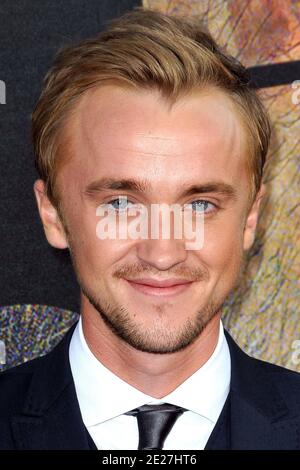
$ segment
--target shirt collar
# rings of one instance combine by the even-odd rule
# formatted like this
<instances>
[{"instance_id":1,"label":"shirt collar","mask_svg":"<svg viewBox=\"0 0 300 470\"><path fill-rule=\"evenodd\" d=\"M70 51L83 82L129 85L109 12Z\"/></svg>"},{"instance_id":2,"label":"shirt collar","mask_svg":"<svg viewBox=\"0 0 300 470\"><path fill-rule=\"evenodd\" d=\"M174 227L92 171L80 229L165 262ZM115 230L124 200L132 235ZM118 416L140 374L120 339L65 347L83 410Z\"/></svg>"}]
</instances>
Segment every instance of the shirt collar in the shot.
<instances>
[{"instance_id":1,"label":"shirt collar","mask_svg":"<svg viewBox=\"0 0 300 470\"><path fill-rule=\"evenodd\" d=\"M225 337L222 322L220 324L218 343L213 353L206 363L174 390L163 398L157 399L143 393L120 378L98 361L89 348L83 335L81 317L72 336L69 352L70 364L83 421L86 426L92 426L113 418L144 404L150 404L169 403L186 408L216 423L224 404L229 391L231 369L229 348Z\"/></svg>"}]
</instances>

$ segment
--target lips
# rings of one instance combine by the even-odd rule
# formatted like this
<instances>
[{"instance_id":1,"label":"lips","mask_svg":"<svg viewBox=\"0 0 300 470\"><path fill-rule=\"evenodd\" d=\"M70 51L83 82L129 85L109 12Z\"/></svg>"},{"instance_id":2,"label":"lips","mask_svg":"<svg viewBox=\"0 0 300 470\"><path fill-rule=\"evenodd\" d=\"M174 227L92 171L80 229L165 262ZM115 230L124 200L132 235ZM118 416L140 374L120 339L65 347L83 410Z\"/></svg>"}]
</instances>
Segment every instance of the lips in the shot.
<instances>
[{"instance_id":1,"label":"lips","mask_svg":"<svg viewBox=\"0 0 300 470\"><path fill-rule=\"evenodd\" d=\"M155 279L136 279L132 280L127 278L127 281L131 287L140 292L147 295L156 296L169 296L181 293L190 287L194 282L181 279L153 280Z\"/></svg>"},{"instance_id":2,"label":"lips","mask_svg":"<svg viewBox=\"0 0 300 470\"><path fill-rule=\"evenodd\" d=\"M130 282L133 282L137 284L147 285L150 286L163 288L173 286L185 284L192 282L193 281L189 281L182 279L178 279L172 278L165 280L158 280L147 278L143 278L145 279L126 279Z\"/></svg>"}]
</instances>

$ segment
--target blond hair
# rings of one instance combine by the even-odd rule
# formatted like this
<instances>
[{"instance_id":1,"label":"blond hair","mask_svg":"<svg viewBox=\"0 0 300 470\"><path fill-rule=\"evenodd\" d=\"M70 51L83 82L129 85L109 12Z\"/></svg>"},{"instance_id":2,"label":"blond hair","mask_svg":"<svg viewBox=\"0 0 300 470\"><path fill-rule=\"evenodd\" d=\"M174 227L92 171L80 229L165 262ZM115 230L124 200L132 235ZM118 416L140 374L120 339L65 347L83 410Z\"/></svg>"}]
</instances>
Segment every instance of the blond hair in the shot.
<instances>
[{"instance_id":1,"label":"blond hair","mask_svg":"<svg viewBox=\"0 0 300 470\"><path fill-rule=\"evenodd\" d=\"M48 198L57 206L59 199L55 183L58 171L67 156L60 149L61 137L63 133L64 124L81 96L88 90L111 80L142 89L157 88L171 103L184 94L197 89L212 86L224 91L232 100L241 117L247 136L247 154L246 163L251 182L251 192L250 199L254 198L261 185L264 167L270 139L270 122L266 111L258 96L249 84L249 76L244 66L235 59L222 51L197 17L176 17L138 7L119 18L110 21L105 30L95 37L64 48L58 52L52 67L45 76L42 93L32 114L32 134L36 167L40 176L45 181Z\"/></svg>"}]
</instances>

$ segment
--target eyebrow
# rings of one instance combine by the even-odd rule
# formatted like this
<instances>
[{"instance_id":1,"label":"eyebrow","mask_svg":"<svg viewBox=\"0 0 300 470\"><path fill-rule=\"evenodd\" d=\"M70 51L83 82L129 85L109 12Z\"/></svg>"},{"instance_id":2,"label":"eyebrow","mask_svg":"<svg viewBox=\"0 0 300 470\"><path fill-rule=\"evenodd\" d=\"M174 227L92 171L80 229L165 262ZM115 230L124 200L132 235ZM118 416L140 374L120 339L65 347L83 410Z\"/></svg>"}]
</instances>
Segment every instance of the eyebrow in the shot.
<instances>
[{"instance_id":1,"label":"eyebrow","mask_svg":"<svg viewBox=\"0 0 300 470\"><path fill-rule=\"evenodd\" d=\"M89 195L103 191L110 190L120 190L143 193L150 192L151 188L151 184L147 180L125 179L103 178L89 184L85 189L85 193ZM183 189L181 195L182 197L186 197L198 193L204 194L209 193L214 193L223 196L225 196L230 199L237 199L237 192L235 188L229 184L222 181L210 181L203 184L194 184L187 187L183 185Z\"/></svg>"}]
</instances>

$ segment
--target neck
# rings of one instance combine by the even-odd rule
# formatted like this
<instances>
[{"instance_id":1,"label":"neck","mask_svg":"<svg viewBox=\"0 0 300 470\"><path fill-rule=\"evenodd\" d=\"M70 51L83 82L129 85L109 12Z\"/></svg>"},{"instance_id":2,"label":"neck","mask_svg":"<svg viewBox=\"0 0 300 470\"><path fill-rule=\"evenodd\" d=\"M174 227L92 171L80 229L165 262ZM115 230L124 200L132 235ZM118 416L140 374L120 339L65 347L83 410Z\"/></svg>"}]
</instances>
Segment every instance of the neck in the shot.
<instances>
[{"instance_id":1,"label":"neck","mask_svg":"<svg viewBox=\"0 0 300 470\"><path fill-rule=\"evenodd\" d=\"M170 393L189 377L206 363L212 354L218 342L221 312L218 312L206 326L199 337L191 344L182 350L168 354L157 354L140 351L135 349L113 333L93 307L87 302L82 302L82 322L84 337L90 349L96 358L107 368L123 380L144 393L155 398L161 398Z\"/></svg>"}]
</instances>

